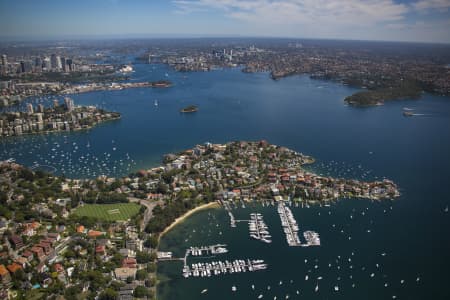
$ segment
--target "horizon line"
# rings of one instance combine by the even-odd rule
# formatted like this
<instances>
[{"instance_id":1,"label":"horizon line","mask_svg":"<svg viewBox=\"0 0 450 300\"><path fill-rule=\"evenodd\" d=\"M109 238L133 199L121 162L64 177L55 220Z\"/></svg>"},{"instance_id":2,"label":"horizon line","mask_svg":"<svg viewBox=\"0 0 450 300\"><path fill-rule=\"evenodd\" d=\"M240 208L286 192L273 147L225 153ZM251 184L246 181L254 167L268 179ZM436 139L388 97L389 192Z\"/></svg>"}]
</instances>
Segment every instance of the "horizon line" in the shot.
<instances>
[{"instance_id":1,"label":"horizon line","mask_svg":"<svg viewBox=\"0 0 450 300\"><path fill-rule=\"evenodd\" d=\"M306 37L259 35L220 34L219 34L175 34L114 34L82 35L72 34L74 35L54 36L50 36L46 37L42 36L0 36L0 44L12 42L48 42L81 41L104 40L140 40L163 39L230 39L234 38L239 39L278 39L313 40L336 41L370 42L400 43L421 44L450 45L450 42L442 41L443 42L429 41L399 40L367 39L337 38L331 38L319 37L315 38L311 37Z\"/></svg>"}]
</instances>

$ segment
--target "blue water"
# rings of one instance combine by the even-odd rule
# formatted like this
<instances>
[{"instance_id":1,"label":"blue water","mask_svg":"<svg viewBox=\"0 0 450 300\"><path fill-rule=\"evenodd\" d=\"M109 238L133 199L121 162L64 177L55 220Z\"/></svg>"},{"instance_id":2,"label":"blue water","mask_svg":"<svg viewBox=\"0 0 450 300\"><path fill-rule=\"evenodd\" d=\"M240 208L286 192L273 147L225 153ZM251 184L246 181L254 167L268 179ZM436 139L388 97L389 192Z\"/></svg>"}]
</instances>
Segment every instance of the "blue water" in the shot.
<instances>
[{"instance_id":1,"label":"blue water","mask_svg":"<svg viewBox=\"0 0 450 300\"><path fill-rule=\"evenodd\" d=\"M224 242L230 244L229 258L253 257L266 259L270 268L264 272L203 279L181 279L181 266L176 263L159 264L160 275L170 275L171 280L163 282L159 287L161 299L255 299L261 293L265 299L284 298L287 293L296 300L296 290L309 299L392 299L393 294L400 299L449 299L450 292L446 286L450 279L450 214L443 211L450 202L450 98L424 94L421 99L390 102L383 106L367 108L356 108L343 105L343 98L357 89L330 82L310 79L306 76L294 76L273 82L266 73L245 74L236 69L194 73L177 73L162 65L135 65L134 81L168 79L175 85L166 89L134 89L73 95L76 104L93 104L122 113L122 120L105 124L84 132L31 136L0 140L0 159L14 157L19 162L32 167L34 163L51 166L68 177L108 175L121 176L134 170L159 164L163 154L188 148L198 143L265 139L272 143L286 146L317 158L311 169L322 174L362 179L391 178L401 187L402 196L392 203L374 203L363 200L344 200L329 208L292 209L301 228L316 230L321 234L323 246L316 248L290 248L286 245L275 208L261 208L274 240L271 246L248 240L246 224L234 229L229 228L226 214L221 210L199 213L169 233L162 241L162 247L181 253L190 245ZM191 104L199 105L200 110L193 114L180 114L179 109ZM317 279L303 280L310 269L310 278L323 276L318 293L313 292ZM402 117L403 107L412 108L418 116ZM216 226L209 232L203 228L204 222L220 225L222 236ZM235 215L248 216L250 209L239 209ZM351 252L355 252L353 260L354 272L348 269ZM239 287L237 292L231 293L231 285ZM340 286L339 293L332 291L335 284ZM258 291L251 290L251 284L256 284ZM203 288L209 289L207 293L199 295ZM271 284L272 291L262 290ZM186 242L187 231L192 235ZM327 266L332 261L334 269Z\"/></svg>"}]
</instances>

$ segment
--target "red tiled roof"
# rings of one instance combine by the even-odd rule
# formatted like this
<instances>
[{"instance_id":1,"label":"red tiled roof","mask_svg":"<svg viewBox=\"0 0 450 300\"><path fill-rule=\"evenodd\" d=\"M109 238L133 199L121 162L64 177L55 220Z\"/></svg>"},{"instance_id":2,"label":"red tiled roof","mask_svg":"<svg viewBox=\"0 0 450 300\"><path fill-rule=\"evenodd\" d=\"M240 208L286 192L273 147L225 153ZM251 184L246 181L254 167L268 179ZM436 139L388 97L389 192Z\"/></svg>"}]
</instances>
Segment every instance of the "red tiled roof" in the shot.
<instances>
[{"instance_id":1,"label":"red tiled roof","mask_svg":"<svg viewBox=\"0 0 450 300\"><path fill-rule=\"evenodd\" d=\"M19 264L15 263L11 263L13 264L7 266L8 270L12 273L14 273L20 269L22 269L22 268Z\"/></svg>"},{"instance_id":2,"label":"red tiled roof","mask_svg":"<svg viewBox=\"0 0 450 300\"><path fill-rule=\"evenodd\" d=\"M8 274L9 273L5 266L4 265L0 265L0 276L4 276Z\"/></svg>"}]
</instances>

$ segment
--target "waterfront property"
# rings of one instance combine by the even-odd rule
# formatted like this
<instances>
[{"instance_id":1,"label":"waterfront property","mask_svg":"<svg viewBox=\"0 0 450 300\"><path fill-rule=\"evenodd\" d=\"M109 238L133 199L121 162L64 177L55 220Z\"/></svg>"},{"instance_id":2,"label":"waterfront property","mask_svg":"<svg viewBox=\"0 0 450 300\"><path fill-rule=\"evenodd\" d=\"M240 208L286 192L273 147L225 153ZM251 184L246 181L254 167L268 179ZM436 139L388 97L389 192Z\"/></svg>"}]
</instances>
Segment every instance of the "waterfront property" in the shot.
<instances>
[{"instance_id":1,"label":"waterfront property","mask_svg":"<svg viewBox=\"0 0 450 300\"><path fill-rule=\"evenodd\" d=\"M61 105L58 100L55 100L52 108L45 108L41 103L36 108L31 104L27 104L27 112L9 112L0 114L0 136L18 136L26 134L33 134L55 132L64 132L75 131L83 129L89 129L102 122L120 119L120 113L114 112L109 112L98 108L94 106L75 106L73 100L69 98L65 98L64 105Z\"/></svg>"}]
</instances>

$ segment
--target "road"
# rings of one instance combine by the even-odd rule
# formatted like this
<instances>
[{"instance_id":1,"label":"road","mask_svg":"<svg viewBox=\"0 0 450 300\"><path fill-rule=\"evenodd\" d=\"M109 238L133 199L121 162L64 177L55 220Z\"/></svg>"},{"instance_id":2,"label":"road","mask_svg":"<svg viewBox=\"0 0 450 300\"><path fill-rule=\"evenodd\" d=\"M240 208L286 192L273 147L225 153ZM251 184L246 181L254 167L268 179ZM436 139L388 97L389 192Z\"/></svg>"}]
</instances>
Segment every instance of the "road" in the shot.
<instances>
[{"instance_id":1,"label":"road","mask_svg":"<svg viewBox=\"0 0 450 300\"><path fill-rule=\"evenodd\" d=\"M142 232L145 228L145 227L153 215L153 211L152 213L154 207L160 204L163 204L163 201L159 200L159 201L150 201L137 198L133 197L128 197L129 202L139 203L139 204L144 206L147 208L144 214L144 217L142 222L141 223L141 230Z\"/></svg>"}]
</instances>

